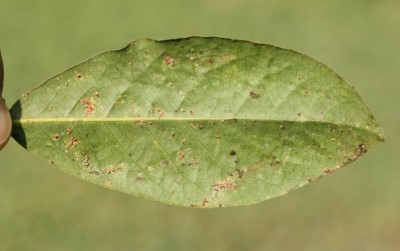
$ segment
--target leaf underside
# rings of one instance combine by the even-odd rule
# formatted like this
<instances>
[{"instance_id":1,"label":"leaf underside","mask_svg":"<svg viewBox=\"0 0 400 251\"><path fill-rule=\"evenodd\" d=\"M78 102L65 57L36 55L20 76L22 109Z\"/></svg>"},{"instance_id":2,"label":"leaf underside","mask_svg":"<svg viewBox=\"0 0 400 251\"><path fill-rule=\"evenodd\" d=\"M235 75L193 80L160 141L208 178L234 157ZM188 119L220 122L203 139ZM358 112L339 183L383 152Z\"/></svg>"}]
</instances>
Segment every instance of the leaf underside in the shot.
<instances>
[{"instance_id":1,"label":"leaf underside","mask_svg":"<svg viewBox=\"0 0 400 251\"><path fill-rule=\"evenodd\" d=\"M11 109L13 120L13 137L23 146L52 165L66 172L105 187L171 204L192 207L224 207L254 204L286 193L334 171L355 160L383 138L383 132L357 93L341 78L324 65L302 54L268 45L228 39L191 37L183 39L160 41L146 39L135 41L122 50L105 52L54 77L24 95Z\"/></svg>"}]
</instances>

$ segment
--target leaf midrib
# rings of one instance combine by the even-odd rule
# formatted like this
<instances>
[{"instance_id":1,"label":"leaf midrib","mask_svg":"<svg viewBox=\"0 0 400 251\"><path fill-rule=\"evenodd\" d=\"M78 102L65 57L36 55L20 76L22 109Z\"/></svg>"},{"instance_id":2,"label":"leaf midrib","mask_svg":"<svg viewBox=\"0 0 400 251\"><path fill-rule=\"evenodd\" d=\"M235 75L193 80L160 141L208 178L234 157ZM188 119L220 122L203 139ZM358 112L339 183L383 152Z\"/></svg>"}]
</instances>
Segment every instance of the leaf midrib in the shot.
<instances>
[{"instance_id":1,"label":"leaf midrib","mask_svg":"<svg viewBox=\"0 0 400 251\"><path fill-rule=\"evenodd\" d=\"M199 117L164 117L160 118L156 117L128 117L124 118L112 117L93 117L91 118L34 118L18 119L12 121L13 125L18 125L34 123L58 123L91 122L128 122L151 121L159 121L157 122L166 121L215 121L222 122L240 120L253 121L276 122L284 124L285 123L306 123L329 124L350 127L356 129L365 131L377 135L383 141L384 137L378 133L374 132L373 127L370 130L352 125L345 124L341 123L334 123L326 121L304 120L305 121L297 120L281 120L273 119L251 118L225 117L215 117L211 118Z\"/></svg>"},{"instance_id":2,"label":"leaf midrib","mask_svg":"<svg viewBox=\"0 0 400 251\"><path fill-rule=\"evenodd\" d=\"M329 122L329 121L303 120L285 120L262 118L224 117L214 117L210 118L202 117L102 117L80 118L65 118L30 118L16 119L11 122L14 124L41 123L74 122L118 122L151 121L216 121L221 122L238 120L257 121L274 122L278 122L285 123L283 122L314 123L323 123L330 124L347 126L357 128L356 126L347 124Z\"/></svg>"}]
</instances>

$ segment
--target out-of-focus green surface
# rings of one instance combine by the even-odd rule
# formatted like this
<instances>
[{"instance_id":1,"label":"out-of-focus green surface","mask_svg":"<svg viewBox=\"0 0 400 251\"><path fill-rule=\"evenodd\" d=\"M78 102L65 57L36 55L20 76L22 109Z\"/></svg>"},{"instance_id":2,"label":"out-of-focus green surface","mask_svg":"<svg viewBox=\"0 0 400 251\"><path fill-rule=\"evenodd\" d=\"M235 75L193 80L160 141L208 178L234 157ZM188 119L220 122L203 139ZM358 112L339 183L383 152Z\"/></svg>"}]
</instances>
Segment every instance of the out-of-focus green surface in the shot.
<instances>
[{"instance_id":1,"label":"out-of-focus green surface","mask_svg":"<svg viewBox=\"0 0 400 251\"><path fill-rule=\"evenodd\" d=\"M302 52L325 63L351 83L361 95L385 130L386 142L377 146L355 163L330 176L282 197L253 206L210 210L189 209L171 206L107 190L51 168L12 141L0 154L0 250L234 250L346 250L398 250L400 246L400 170L397 163L400 147L400 98L400 62L399 1L277 1L246 0L168 1L23 1L0 0L0 46L5 64L5 79L4 96L10 105L24 92L38 85L51 76L104 50L122 48L129 41L145 37L163 39L196 35L229 37L273 44Z\"/></svg>"}]
</instances>

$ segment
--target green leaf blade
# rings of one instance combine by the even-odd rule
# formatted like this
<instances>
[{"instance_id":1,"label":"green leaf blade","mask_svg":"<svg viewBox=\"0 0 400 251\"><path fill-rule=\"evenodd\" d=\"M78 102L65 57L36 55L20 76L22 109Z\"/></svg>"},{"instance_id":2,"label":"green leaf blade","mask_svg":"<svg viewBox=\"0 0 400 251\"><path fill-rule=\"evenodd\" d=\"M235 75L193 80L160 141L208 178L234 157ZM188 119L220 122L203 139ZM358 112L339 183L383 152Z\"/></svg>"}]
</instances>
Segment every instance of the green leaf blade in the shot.
<instances>
[{"instance_id":1,"label":"green leaf blade","mask_svg":"<svg viewBox=\"0 0 400 251\"><path fill-rule=\"evenodd\" d=\"M342 79L325 66L304 55L271 46L218 38L193 38L163 41L140 40L119 51L103 53L50 79L17 102L11 110L14 123L13 137L29 150L66 172L105 187L171 204L196 207L211 207L248 205L281 195L334 171L355 160L383 138L383 132L356 92Z\"/></svg>"}]
</instances>

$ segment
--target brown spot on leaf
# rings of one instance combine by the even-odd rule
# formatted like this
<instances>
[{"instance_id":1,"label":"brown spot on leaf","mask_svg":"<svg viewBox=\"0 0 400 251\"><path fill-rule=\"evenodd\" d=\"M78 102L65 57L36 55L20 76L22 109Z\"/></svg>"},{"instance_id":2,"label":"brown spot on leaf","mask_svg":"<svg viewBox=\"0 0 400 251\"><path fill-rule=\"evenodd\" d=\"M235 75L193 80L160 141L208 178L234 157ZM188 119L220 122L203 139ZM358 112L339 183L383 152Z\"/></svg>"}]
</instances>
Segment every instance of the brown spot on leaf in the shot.
<instances>
[{"instance_id":1,"label":"brown spot on leaf","mask_svg":"<svg viewBox=\"0 0 400 251\"><path fill-rule=\"evenodd\" d=\"M298 112L297 115L298 116L300 117L302 114L301 112Z\"/></svg>"},{"instance_id":2,"label":"brown spot on leaf","mask_svg":"<svg viewBox=\"0 0 400 251\"><path fill-rule=\"evenodd\" d=\"M194 129L198 128L196 129L203 129L203 125L201 124L190 123L189 126L190 128Z\"/></svg>"},{"instance_id":3,"label":"brown spot on leaf","mask_svg":"<svg viewBox=\"0 0 400 251\"><path fill-rule=\"evenodd\" d=\"M54 161L52 160L48 160L48 164L51 165L55 164L54 163Z\"/></svg>"},{"instance_id":4,"label":"brown spot on leaf","mask_svg":"<svg viewBox=\"0 0 400 251\"><path fill-rule=\"evenodd\" d=\"M100 96L99 92L95 89L94 88L93 93L96 97L99 97Z\"/></svg>"},{"instance_id":5,"label":"brown spot on leaf","mask_svg":"<svg viewBox=\"0 0 400 251\"><path fill-rule=\"evenodd\" d=\"M114 166L103 168L102 171L106 174L108 174L115 173L123 169L123 164L121 164L116 167L112 167Z\"/></svg>"},{"instance_id":6,"label":"brown spot on leaf","mask_svg":"<svg viewBox=\"0 0 400 251\"><path fill-rule=\"evenodd\" d=\"M91 97L87 98L82 98L80 101L81 104L84 108L84 116L86 117L90 115L91 115L95 108L95 100Z\"/></svg>"},{"instance_id":7,"label":"brown spot on leaf","mask_svg":"<svg viewBox=\"0 0 400 251\"><path fill-rule=\"evenodd\" d=\"M235 170L237 171L237 175L240 180L244 175L244 171L239 169Z\"/></svg>"},{"instance_id":8,"label":"brown spot on leaf","mask_svg":"<svg viewBox=\"0 0 400 251\"><path fill-rule=\"evenodd\" d=\"M283 165L281 164L283 163L279 160L274 159L273 161L268 164L272 167L275 166Z\"/></svg>"},{"instance_id":9,"label":"brown spot on leaf","mask_svg":"<svg viewBox=\"0 0 400 251\"><path fill-rule=\"evenodd\" d=\"M213 188L214 192L218 192L222 190L232 190L236 189L236 183L234 182L229 178L226 179L217 183L213 185Z\"/></svg>"},{"instance_id":10,"label":"brown spot on leaf","mask_svg":"<svg viewBox=\"0 0 400 251\"><path fill-rule=\"evenodd\" d=\"M150 126L152 125L152 121L146 120L140 120L136 121L133 123L139 127Z\"/></svg>"},{"instance_id":11,"label":"brown spot on leaf","mask_svg":"<svg viewBox=\"0 0 400 251\"><path fill-rule=\"evenodd\" d=\"M67 152L68 151L78 143L78 139L74 137L71 137L69 142L68 143L66 147Z\"/></svg>"},{"instance_id":12,"label":"brown spot on leaf","mask_svg":"<svg viewBox=\"0 0 400 251\"><path fill-rule=\"evenodd\" d=\"M52 135L52 139L55 141L58 141L60 138L60 134L57 133Z\"/></svg>"},{"instance_id":13,"label":"brown spot on leaf","mask_svg":"<svg viewBox=\"0 0 400 251\"><path fill-rule=\"evenodd\" d=\"M351 155L350 159L353 161L357 160L360 156L367 152L367 148L366 148L365 144L362 143L358 145L358 149L354 151Z\"/></svg>"},{"instance_id":14,"label":"brown spot on leaf","mask_svg":"<svg viewBox=\"0 0 400 251\"><path fill-rule=\"evenodd\" d=\"M264 160L261 160L257 161L253 164L249 166L246 169L245 167L246 173L250 173L256 171L254 170L259 170L263 168L265 168L269 165L268 164L264 164Z\"/></svg>"},{"instance_id":15,"label":"brown spot on leaf","mask_svg":"<svg viewBox=\"0 0 400 251\"><path fill-rule=\"evenodd\" d=\"M186 156L185 155L183 152L179 152L178 154L178 158L181 159L182 159Z\"/></svg>"},{"instance_id":16,"label":"brown spot on leaf","mask_svg":"<svg viewBox=\"0 0 400 251\"><path fill-rule=\"evenodd\" d=\"M236 155L236 151L232 150L230 152L230 156L235 156Z\"/></svg>"},{"instance_id":17,"label":"brown spot on leaf","mask_svg":"<svg viewBox=\"0 0 400 251\"><path fill-rule=\"evenodd\" d=\"M68 135L71 135L73 131L72 129L67 129L66 131Z\"/></svg>"},{"instance_id":18,"label":"brown spot on leaf","mask_svg":"<svg viewBox=\"0 0 400 251\"><path fill-rule=\"evenodd\" d=\"M79 79L83 78L82 77L81 73L79 72L75 72L75 76Z\"/></svg>"},{"instance_id":19,"label":"brown spot on leaf","mask_svg":"<svg viewBox=\"0 0 400 251\"><path fill-rule=\"evenodd\" d=\"M185 162L181 164L181 166L190 167L196 167L198 166L198 162L196 160L192 159L193 160L185 161Z\"/></svg>"},{"instance_id":20,"label":"brown spot on leaf","mask_svg":"<svg viewBox=\"0 0 400 251\"><path fill-rule=\"evenodd\" d=\"M307 180L309 183L313 181L314 180L310 177L309 176Z\"/></svg>"},{"instance_id":21,"label":"brown spot on leaf","mask_svg":"<svg viewBox=\"0 0 400 251\"><path fill-rule=\"evenodd\" d=\"M82 163L84 168L87 169L88 169L90 165L89 161L89 157L88 154L85 154L83 158L83 159Z\"/></svg>"},{"instance_id":22,"label":"brown spot on leaf","mask_svg":"<svg viewBox=\"0 0 400 251\"><path fill-rule=\"evenodd\" d=\"M146 180L142 177L138 177L137 179L136 177L136 181L140 182L141 183L142 183Z\"/></svg>"},{"instance_id":23,"label":"brown spot on leaf","mask_svg":"<svg viewBox=\"0 0 400 251\"><path fill-rule=\"evenodd\" d=\"M361 154L363 154L367 152L367 150L366 146L362 143L358 145L360 146L359 147L358 152Z\"/></svg>"},{"instance_id":24,"label":"brown spot on leaf","mask_svg":"<svg viewBox=\"0 0 400 251\"><path fill-rule=\"evenodd\" d=\"M77 161L79 159L79 155L78 152L74 152L72 159L73 161Z\"/></svg>"},{"instance_id":25,"label":"brown spot on leaf","mask_svg":"<svg viewBox=\"0 0 400 251\"><path fill-rule=\"evenodd\" d=\"M214 189L219 190L223 189L228 190L234 190L236 187L236 183L232 181L232 180L228 178L229 179L226 179L222 181L215 184L214 185Z\"/></svg>"},{"instance_id":26,"label":"brown spot on leaf","mask_svg":"<svg viewBox=\"0 0 400 251\"><path fill-rule=\"evenodd\" d=\"M210 202L206 199L208 198L204 198L202 201L202 206L204 207Z\"/></svg>"},{"instance_id":27,"label":"brown spot on leaf","mask_svg":"<svg viewBox=\"0 0 400 251\"><path fill-rule=\"evenodd\" d=\"M166 65L173 66L175 65L175 63L174 59L169 56L165 56L167 57L164 57L164 62Z\"/></svg>"},{"instance_id":28,"label":"brown spot on leaf","mask_svg":"<svg viewBox=\"0 0 400 251\"><path fill-rule=\"evenodd\" d=\"M91 170L93 169L89 168L89 173L92 174L96 175L100 175L99 172L95 171L97 170Z\"/></svg>"},{"instance_id":29,"label":"brown spot on leaf","mask_svg":"<svg viewBox=\"0 0 400 251\"><path fill-rule=\"evenodd\" d=\"M153 108L149 111L153 114L156 113L158 113L159 118L160 117L164 116L164 111L160 108Z\"/></svg>"},{"instance_id":30,"label":"brown spot on leaf","mask_svg":"<svg viewBox=\"0 0 400 251\"><path fill-rule=\"evenodd\" d=\"M253 91L250 91L249 94L252 99L257 99L261 97L261 95L260 94Z\"/></svg>"}]
</instances>

